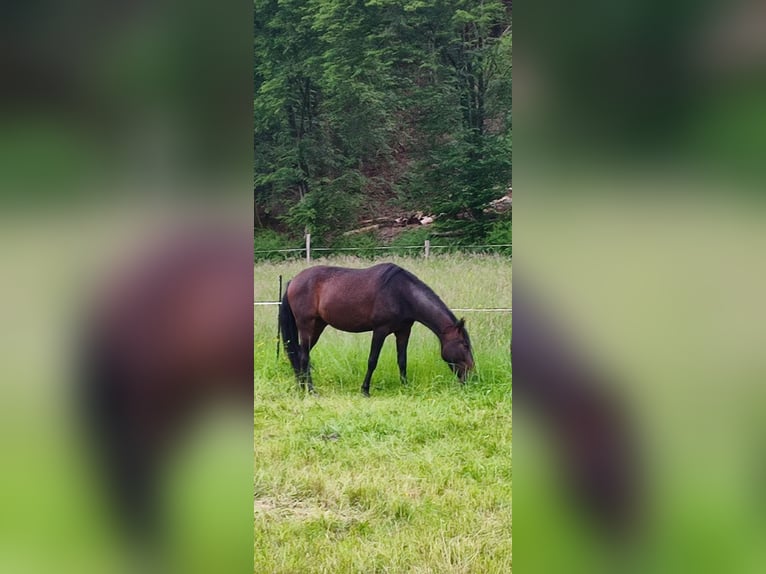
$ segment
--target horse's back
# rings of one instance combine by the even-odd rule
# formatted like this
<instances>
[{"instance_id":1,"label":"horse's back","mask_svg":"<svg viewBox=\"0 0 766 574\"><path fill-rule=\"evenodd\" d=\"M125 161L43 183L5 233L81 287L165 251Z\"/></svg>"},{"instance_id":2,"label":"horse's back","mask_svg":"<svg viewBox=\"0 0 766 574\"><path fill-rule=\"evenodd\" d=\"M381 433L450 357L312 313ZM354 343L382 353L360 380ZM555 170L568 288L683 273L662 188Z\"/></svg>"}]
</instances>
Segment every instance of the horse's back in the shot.
<instances>
[{"instance_id":1,"label":"horse's back","mask_svg":"<svg viewBox=\"0 0 766 574\"><path fill-rule=\"evenodd\" d=\"M302 313L307 317L317 317L336 328L348 331L365 331L373 329L380 314L383 301L386 300L386 278L397 273L402 268L390 263L383 263L364 269L360 269L331 266L316 266L302 271L291 281L288 289L290 303L297 315Z\"/></svg>"},{"instance_id":2,"label":"horse's back","mask_svg":"<svg viewBox=\"0 0 766 574\"><path fill-rule=\"evenodd\" d=\"M316 278L341 277L350 275L369 276L375 276L391 270L401 270L402 268L395 264L386 262L377 264L367 268L354 268L337 266L321 265L312 266L299 272L292 281L298 281Z\"/></svg>"},{"instance_id":3,"label":"horse's back","mask_svg":"<svg viewBox=\"0 0 766 574\"><path fill-rule=\"evenodd\" d=\"M351 289L355 290L374 287L376 283L382 283L387 275L391 275L403 269L393 263L382 263L363 269L320 265L303 270L290 281L291 291L296 292L304 290L308 288L324 290L326 288L336 291Z\"/></svg>"}]
</instances>

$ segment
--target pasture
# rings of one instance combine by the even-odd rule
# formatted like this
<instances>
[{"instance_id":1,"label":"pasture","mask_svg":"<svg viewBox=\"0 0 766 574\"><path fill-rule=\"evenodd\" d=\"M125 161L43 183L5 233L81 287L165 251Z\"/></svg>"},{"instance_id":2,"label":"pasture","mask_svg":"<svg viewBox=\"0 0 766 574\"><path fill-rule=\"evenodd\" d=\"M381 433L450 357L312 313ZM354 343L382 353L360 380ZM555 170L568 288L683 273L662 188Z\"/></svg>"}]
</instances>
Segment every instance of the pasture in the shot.
<instances>
[{"instance_id":1,"label":"pasture","mask_svg":"<svg viewBox=\"0 0 766 574\"><path fill-rule=\"evenodd\" d=\"M504 573L512 571L512 389L509 347L512 319L510 313L455 311L466 318L477 368L463 387L440 357L437 337L422 325L415 323L409 345L408 386L400 385L393 335L386 340L371 386L371 399L360 394L372 334L343 333L328 327L311 355L316 397L298 389L283 349L276 361L277 306L254 307L254 573L416 572L421 573ZM452 255L424 259L391 257L374 261L340 256L313 263L365 267L384 260L400 264L428 284L449 307L511 307L511 261L504 256ZM299 260L279 263L258 263L255 268L255 300L276 300L280 273L285 283L307 265Z\"/></svg>"}]
</instances>

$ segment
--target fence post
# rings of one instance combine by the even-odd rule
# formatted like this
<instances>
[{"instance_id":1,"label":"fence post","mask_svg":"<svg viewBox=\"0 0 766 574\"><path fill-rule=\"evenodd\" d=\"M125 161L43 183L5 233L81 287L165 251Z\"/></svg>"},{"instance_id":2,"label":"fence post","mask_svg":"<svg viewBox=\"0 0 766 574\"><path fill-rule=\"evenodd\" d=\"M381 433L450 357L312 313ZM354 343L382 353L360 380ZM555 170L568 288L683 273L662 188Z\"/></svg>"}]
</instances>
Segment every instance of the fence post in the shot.
<instances>
[{"instance_id":1,"label":"fence post","mask_svg":"<svg viewBox=\"0 0 766 574\"><path fill-rule=\"evenodd\" d=\"M305 236L306 242L306 260L307 264L310 264L311 262L310 247L311 249L311 235L310 233L306 233L306 238Z\"/></svg>"},{"instance_id":2,"label":"fence post","mask_svg":"<svg viewBox=\"0 0 766 574\"><path fill-rule=\"evenodd\" d=\"M280 331L281 331L279 319L279 310L277 316L278 314L277 323L276 352L276 356L277 362L279 358L280 344ZM279 292L278 299L279 303L278 308L279 309L279 305L281 305L282 295L282 276L280 273L279 278Z\"/></svg>"},{"instance_id":3,"label":"fence post","mask_svg":"<svg viewBox=\"0 0 766 574\"><path fill-rule=\"evenodd\" d=\"M428 259L430 254L430 240L426 238L424 247L425 251L425 258Z\"/></svg>"}]
</instances>

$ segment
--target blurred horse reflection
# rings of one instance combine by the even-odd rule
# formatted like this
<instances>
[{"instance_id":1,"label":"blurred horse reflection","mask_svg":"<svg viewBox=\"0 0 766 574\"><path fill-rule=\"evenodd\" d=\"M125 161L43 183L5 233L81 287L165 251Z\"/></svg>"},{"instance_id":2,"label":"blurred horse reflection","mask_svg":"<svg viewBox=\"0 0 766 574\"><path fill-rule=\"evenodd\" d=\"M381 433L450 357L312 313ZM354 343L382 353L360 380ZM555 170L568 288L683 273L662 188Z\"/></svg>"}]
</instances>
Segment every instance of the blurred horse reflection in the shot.
<instances>
[{"instance_id":1,"label":"blurred horse reflection","mask_svg":"<svg viewBox=\"0 0 766 574\"><path fill-rule=\"evenodd\" d=\"M515 407L536 412L552 432L565 486L580 507L612 536L632 532L639 519L641 480L637 458L635 429L630 423L626 406L607 384L610 380L561 332L561 326L540 306L541 301L521 286L514 285L514 333L512 343Z\"/></svg>"},{"instance_id":2,"label":"blurred horse reflection","mask_svg":"<svg viewBox=\"0 0 766 574\"><path fill-rule=\"evenodd\" d=\"M95 446L115 512L123 526L138 536L151 536L161 518L157 479L170 447L182 433L194 413L217 397L232 395L245 412L252 413L253 328L252 311L253 270L250 237L234 233L208 230L186 233L153 247L152 252L122 271L92 305L83 330L81 396L89 437Z\"/></svg>"}]
</instances>

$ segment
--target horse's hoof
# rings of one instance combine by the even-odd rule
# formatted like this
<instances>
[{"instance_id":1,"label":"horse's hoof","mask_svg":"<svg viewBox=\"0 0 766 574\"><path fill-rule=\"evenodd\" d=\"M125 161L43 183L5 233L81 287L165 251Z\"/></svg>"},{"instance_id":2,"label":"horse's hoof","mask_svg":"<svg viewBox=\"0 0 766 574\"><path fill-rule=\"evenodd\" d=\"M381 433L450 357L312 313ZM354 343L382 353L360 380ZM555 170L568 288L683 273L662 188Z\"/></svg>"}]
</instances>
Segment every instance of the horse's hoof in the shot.
<instances>
[{"instance_id":1,"label":"horse's hoof","mask_svg":"<svg viewBox=\"0 0 766 574\"><path fill-rule=\"evenodd\" d=\"M370 392L368 390L362 389L362 395L367 398L371 397L370 396Z\"/></svg>"}]
</instances>

